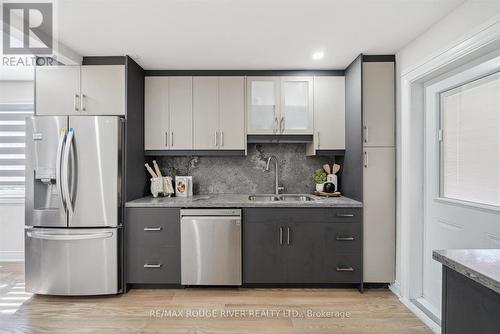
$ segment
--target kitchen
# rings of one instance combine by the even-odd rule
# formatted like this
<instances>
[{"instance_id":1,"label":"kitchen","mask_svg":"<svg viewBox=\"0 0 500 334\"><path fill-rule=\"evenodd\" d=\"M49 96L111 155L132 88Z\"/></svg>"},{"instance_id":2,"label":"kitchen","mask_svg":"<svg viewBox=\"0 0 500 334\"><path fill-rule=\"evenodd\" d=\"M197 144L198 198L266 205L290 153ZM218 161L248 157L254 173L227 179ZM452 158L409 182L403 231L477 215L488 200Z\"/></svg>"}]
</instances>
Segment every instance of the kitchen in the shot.
<instances>
[{"instance_id":1,"label":"kitchen","mask_svg":"<svg viewBox=\"0 0 500 334\"><path fill-rule=\"evenodd\" d=\"M470 5L450 1L445 5L419 4L421 30L384 48L354 47L333 65L334 50L312 47L305 62L299 52L281 67L272 56L254 64L250 58L226 59L222 56L167 58L148 50L148 42L131 35L128 47L94 47L83 40L78 48L65 38L67 19L61 21L61 38L80 52L76 58L61 47L58 51L59 64L32 68L33 110L24 121L23 207L24 262L0 262L0 298L6 309L0 316L0 332L72 331L84 328L92 332L337 332L469 332L473 327L487 334L498 328L498 320L486 310L499 308L497 225L494 162L478 165L484 177L471 172L470 165L456 165L466 157L478 157L459 144L481 139L477 127L481 118L457 127L452 110L464 116L479 105L486 119L496 120L499 112L494 103L497 92L490 89L499 67L497 41L480 39L481 29L476 31L478 47L456 61L451 45L446 73L429 59L424 67L406 65L404 56L415 37L426 39L431 25L426 5L437 7L448 20L462 19ZM281 8L279 4L207 2L192 2L186 7L174 1L158 6L182 16L225 8L226 13ZM481 231L488 241L443 234L439 227L461 231L463 224L448 206L454 201L485 221ZM496 150L495 121L482 132L494 141L483 149ZM68 13L83 9L82 4L61 1L59 9ZM314 2L314 10L351 5L332 2ZM406 217L423 206L425 215L419 224ZM56 322L44 312L64 313L68 321ZM305 3L289 3L294 15L307 8ZM433 16L437 32L451 23ZM491 4L480 8L480 14L500 9ZM433 124L431 112L436 105L441 118ZM409 6L390 9L411 16ZM422 107L422 119L408 112ZM124 6L130 14L137 4L131 1ZM377 8L365 3L356 5L366 11ZM437 184L438 200L428 190ZM117 9L112 0L104 10ZM423 160L426 168L414 171ZM459 177L466 170L470 178Z\"/></svg>"}]
</instances>

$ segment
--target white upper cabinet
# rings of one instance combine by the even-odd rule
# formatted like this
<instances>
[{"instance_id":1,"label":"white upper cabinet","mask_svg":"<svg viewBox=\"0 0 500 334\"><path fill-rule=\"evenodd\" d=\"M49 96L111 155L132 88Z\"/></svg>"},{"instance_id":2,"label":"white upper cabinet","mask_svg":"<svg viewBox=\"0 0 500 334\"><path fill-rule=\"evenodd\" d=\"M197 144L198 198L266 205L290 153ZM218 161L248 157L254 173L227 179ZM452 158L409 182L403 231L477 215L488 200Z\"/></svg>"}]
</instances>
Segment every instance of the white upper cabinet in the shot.
<instances>
[{"instance_id":1,"label":"white upper cabinet","mask_svg":"<svg viewBox=\"0 0 500 334\"><path fill-rule=\"evenodd\" d=\"M245 77L219 77L219 118L220 122L219 127L219 146L221 149L234 150L246 150L245 115Z\"/></svg>"},{"instance_id":2,"label":"white upper cabinet","mask_svg":"<svg viewBox=\"0 0 500 334\"><path fill-rule=\"evenodd\" d=\"M284 134L313 134L313 79L308 77L283 77L281 80L281 114L278 120L279 122L279 133Z\"/></svg>"},{"instance_id":3,"label":"white upper cabinet","mask_svg":"<svg viewBox=\"0 0 500 334\"><path fill-rule=\"evenodd\" d=\"M79 113L80 109L80 66L37 66L35 72L35 96L36 100L35 107L35 111L37 115L74 115Z\"/></svg>"},{"instance_id":4,"label":"white upper cabinet","mask_svg":"<svg viewBox=\"0 0 500 334\"><path fill-rule=\"evenodd\" d=\"M145 77L145 150L164 150L168 149L175 150L184 150L193 148L192 134L192 77Z\"/></svg>"},{"instance_id":5,"label":"white upper cabinet","mask_svg":"<svg viewBox=\"0 0 500 334\"><path fill-rule=\"evenodd\" d=\"M168 142L169 142L169 148L175 150L185 150L193 148L193 109L192 105L193 93L193 82L192 77L169 77L169 118L170 130Z\"/></svg>"},{"instance_id":6,"label":"white upper cabinet","mask_svg":"<svg viewBox=\"0 0 500 334\"><path fill-rule=\"evenodd\" d=\"M93 65L91 66L46 66L36 67L35 85L36 93L36 115L125 115L125 67L121 65Z\"/></svg>"},{"instance_id":7,"label":"white upper cabinet","mask_svg":"<svg viewBox=\"0 0 500 334\"><path fill-rule=\"evenodd\" d=\"M125 115L125 69L123 65L89 65L81 67L81 113L87 115Z\"/></svg>"},{"instance_id":8,"label":"white upper cabinet","mask_svg":"<svg viewBox=\"0 0 500 334\"><path fill-rule=\"evenodd\" d=\"M247 81L248 99L248 108L247 133L256 135L261 134L313 134L313 80L309 77L248 77Z\"/></svg>"},{"instance_id":9,"label":"white upper cabinet","mask_svg":"<svg viewBox=\"0 0 500 334\"><path fill-rule=\"evenodd\" d=\"M279 105L280 107L280 78L274 77L247 77L247 93L248 99L247 116L247 134L276 134L278 131L278 119L280 116Z\"/></svg>"},{"instance_id":10,"label":"white upper cabinet","mask_svg":"<svg viewBox=\"0 0 500 334\"><path fill-rule=\"evenodd\" d=\"M395 141L394 125L395 119L395 83L394 62L364 62L363 68L363 146L395 146Z\"/></svg>"},{"instance_id":11,"label":"white upper cabinet","mask_svg":"<svg viewBox=\"0 0 500 334\"><path fill-rule=\"evenodd\" d=\"M193 114L194 136L194 147L197 149L217 149L218 147L219 118L218 77L210 76L212 77L193 77Z\"/></svg>"},{"instance_id":12,"label":"white upper cabinet","mask_svg":"<svg viewBox=\"0 0 500 334\"><path fill-rule=\"evenodd\" d=\"M163 150L168 148L169 132L168 94L169 82L169 78L165 77L145 77L145 148L147 150Z\"/></svg>"},{"instance_id":13,"label":"white upper cabinet","mask_svg":"<svg viewBox=\"0 0 500 334\"><path fill-rule=\"evenodd\" d=\"M345 149L345 77L341 76L320 76L314 78L314 150L341 150Z\"/></svg>"}]
</instances>

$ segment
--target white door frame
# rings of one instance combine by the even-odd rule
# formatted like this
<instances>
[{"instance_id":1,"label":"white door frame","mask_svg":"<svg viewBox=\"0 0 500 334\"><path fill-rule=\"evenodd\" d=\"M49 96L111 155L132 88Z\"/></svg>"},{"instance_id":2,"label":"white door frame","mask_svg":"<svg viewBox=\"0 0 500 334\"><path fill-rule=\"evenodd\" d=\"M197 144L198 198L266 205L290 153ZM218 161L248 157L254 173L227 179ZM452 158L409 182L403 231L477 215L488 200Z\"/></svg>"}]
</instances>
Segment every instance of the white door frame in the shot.
<instances>
[{"instance_id":1,"label":"white door frame","mask_svg":"<svg viewBox=\"0 0 500 334\"><path fill-rule=\"evenodd\" d=\"M424 190L422 181L424 176L424 140L425 118L425 102L424 83L491 51L498 49L500 42L500 16L496 16L482 25L453 45L431 55L420 63L401 73L399 90L400 102L397 115L398 134L397 139L397 253L397 275L395 283L391 287L392 291L399 295L402 302L437 333L440 326L432 321L428 314L423 313L414 301L422 296L423 231L424 221Z\"/></svg>"}]
</instances>

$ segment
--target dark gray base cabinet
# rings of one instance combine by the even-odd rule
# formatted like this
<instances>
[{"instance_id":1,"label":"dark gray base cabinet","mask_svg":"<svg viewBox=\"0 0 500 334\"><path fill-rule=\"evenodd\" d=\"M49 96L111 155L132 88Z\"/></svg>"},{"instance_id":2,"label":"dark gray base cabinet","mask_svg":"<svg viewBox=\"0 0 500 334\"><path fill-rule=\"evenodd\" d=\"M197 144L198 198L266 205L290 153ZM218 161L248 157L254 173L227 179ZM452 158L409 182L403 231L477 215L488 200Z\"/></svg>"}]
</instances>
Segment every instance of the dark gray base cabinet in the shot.
<instances>
[{"instance_id":1,"label":"dark gray base cabinet","mask_svg":"<svg viewBox=\"0 0 500 334\"><path fill-rule=\"evenodd\" d=\"M442 274L442 320L441 329L443 334L468 334L472 333L491 334L500 332L500 294L484 286L456 271L443 265Z\"/></svg>"},{"instance_id":2,"label":"dark gray base cabinet","mask_svg":"<svg viewBox=\"0 0 500 334\"><path fill-rule=\"evenodd\" d=\"M243 210L243 284L289 284L362 283L362 222L361 209L357 208L340 209L262 208L252 208Z\"/></svg>"},{"instance_id":3,"label":"dark gray base cabinet","mask_svg":"<svg viewBox=\"0 0 500 334\"><path fill-rule=\"evenodd\" d=\"M180 253L180 210L176 208L127 208L126 219L127 219L125 228L126 232L126 281L130 284L181 284Z\"/></svg>"}]
</instances>

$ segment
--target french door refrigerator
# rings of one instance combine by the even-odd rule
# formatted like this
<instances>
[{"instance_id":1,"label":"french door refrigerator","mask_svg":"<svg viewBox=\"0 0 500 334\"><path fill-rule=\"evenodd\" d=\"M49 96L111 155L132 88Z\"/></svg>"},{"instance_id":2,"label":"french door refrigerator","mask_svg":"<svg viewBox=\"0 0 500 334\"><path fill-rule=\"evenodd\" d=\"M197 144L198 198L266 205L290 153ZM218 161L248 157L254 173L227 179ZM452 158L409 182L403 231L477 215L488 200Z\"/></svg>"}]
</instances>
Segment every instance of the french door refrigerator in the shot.
<instances>
[{"instance_id":1,"label":"french door refrigerator","mask_svg":"<svg viewBox=\"0 0 500 334\"><path fill-rule=\"evenodd\" d=\"M123 128L123 118L112 116L34 116L27 119L26 128L25 274L26 278L26 290L38 294L63 295L90 295L113 294L120 292L119 282L118 235L121 228L121 184Z\"/></svg>"}]
</instances>

